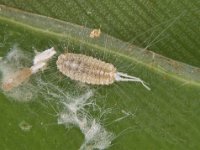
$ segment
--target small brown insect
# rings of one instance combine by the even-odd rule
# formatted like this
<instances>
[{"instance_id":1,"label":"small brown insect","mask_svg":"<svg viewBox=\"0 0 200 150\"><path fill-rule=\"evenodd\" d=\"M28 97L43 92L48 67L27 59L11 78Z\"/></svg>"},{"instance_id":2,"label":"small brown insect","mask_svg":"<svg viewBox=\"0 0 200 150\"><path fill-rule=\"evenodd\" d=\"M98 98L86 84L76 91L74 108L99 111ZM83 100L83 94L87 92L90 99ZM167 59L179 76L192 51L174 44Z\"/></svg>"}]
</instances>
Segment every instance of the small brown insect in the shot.
<instances>
[{"instance_id":1,"label":"small brown insect","mask_svg":"<svg viewBox=\"0 0 200 150\"><path fill-rule=\"evenodd\" d=\"M146 89L150 90L150 89L141 79L133 76L130 76L124 73L118 72L117 73L117 69L111 64L105 62L92 57L81 54L67 53L63 54L61 54L58 58L57 62L56 62L58 70L62 73L70 78L70 79L80 81L88 84L101 85L107 85L111 84L115 81L128 81L141 82Z\"/></svg>"}]
</instances>

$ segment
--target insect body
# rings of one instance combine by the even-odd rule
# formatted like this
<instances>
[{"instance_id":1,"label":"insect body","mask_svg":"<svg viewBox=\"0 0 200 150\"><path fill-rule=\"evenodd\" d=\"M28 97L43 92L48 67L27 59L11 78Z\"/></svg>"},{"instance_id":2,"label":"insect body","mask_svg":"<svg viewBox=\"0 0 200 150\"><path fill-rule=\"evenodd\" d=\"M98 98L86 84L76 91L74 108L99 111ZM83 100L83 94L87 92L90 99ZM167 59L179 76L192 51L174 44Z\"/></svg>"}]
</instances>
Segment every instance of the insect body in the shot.
<instances>
[{"instance_id":1,"label":"insect body","mask_svg":"<svg viewBox=\"0 0 200 150\"><path fill-rule=\"evenodd\" d=\"M65 54L61 54L58 58L57 62L56 62L58 70L73 80L75 80L83 82L88 84L101 85L108 85L113 83L116 81L130 81L141 82L146 89L150 90L150 89L141 79L133 76L130 76L124 73L118 72L117 73L117 69L111 64L105 62L92 57L81 54L67 53Z\"/></svg>"}]
</instances>

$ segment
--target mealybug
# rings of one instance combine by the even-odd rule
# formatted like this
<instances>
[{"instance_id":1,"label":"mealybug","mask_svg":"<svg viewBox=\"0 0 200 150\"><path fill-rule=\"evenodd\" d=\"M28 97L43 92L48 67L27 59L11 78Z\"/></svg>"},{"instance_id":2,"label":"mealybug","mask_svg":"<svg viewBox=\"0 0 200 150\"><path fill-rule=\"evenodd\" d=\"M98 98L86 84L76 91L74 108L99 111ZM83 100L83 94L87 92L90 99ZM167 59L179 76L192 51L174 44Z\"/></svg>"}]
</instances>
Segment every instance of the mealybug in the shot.
<instances>
[{"instance_id":1,"label":"mealybug","mask_svg":"<svg viewBox=\"0 0 200 150\"><path fill-rule=\"evenodd\" d=\"M142 83L143 86L149 90L151 89L139 78L132 76L126 74L121 72L117 72L117 70L112 64L108 63L105 62L92 57L81 54L67 53L65 54L61 54L58 58L57 62L56 62L58 70L73 80L75 80L83 82L88 84L101 85L108 85L114 83L114 81L131 81L138 82Z\"/></svg>"}]
</instances>

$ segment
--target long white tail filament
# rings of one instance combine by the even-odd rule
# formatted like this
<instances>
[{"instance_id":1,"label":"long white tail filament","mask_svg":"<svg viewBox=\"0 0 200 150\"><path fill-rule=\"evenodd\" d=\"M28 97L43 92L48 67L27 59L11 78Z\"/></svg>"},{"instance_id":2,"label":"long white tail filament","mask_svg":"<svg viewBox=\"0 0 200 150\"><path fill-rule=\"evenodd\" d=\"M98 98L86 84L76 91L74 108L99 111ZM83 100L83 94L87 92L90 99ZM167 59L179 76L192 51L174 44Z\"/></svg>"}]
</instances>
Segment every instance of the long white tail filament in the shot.
<instances>
[{"instance_id":1,"label":"long white tail filament","mask_svg":"<svg viewBox=\"0 0 200 150\"><path fill-rule=\"evenodd\" d=\"M132 76L126 74L121 72L117 72L115 78L116 81L127 81L140 82L147 90L151 90L145 83L144 81L139 78Z\"/></svg>"}]
</instances>

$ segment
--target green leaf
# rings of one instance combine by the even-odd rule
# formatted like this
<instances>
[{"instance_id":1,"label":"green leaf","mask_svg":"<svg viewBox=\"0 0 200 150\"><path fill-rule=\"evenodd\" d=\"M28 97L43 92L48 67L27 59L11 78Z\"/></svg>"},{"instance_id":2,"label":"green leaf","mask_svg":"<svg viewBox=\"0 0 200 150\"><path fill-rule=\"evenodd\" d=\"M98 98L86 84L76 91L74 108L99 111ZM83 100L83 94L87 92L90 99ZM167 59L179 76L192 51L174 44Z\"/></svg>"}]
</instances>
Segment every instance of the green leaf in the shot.
<instances>
[{"instance_id":1,"label":"green leaf","mask_svg":"<svg viewBox=\"0 0 200 150\"><path fill-rule=\"evenodd\" d=\"M199 67L199 53L198 32L192 32L199 29L195 25L192 29L193 23L185 24L189 16L200 17L194 14L197 2L164 2L148 1L145 3L141 1L129 2L130 1L119 2L110 1L96 2L90 1L86 2L76 1L48 2L45 6L45 1L40 2L34 2L30 5L26 4L21 1L11 2L2 2L2 3L22 9L34 12L34 14L4 6L0 6L1 47L0 56L5 56L9 49L16 44L23 50L32 53L34 48L42 50L54 45L59 52L63 52L66 46L70 52L79 53L92 56L113 64L117 67L118 71L123 72L139 77L148 83L152 90L148 91L139 84L118 82L110 86L90 86L96 89L98 93L96 97L98 104L102 107L111 108L114 110L106 117L108 118L103 124L107 124L106 129L118 135L109 149L177 149L199 149L200 129L199 111L200 93L200 69L189 65L189 63ZM57 118L47 114L54 113L52 109L41 105L44 99L39 99L30 103L22 103L10 101L2 92L0 104L2 112L0 116L1 120L0 130L1 134L0 145L4 149L78 149L83 141L83 136L79 130L75 128L68 130L63 126L57 124ZM151 51L134 46L132 42L144 46L145 36L149 36L150 43L160 41L149 48L165 56L159 55ZM104 33L97 39L92 39L88 36L92 30L87 27L94 27L98 29L99 25ZM82 24L86 23L86 27L55 19L43 16L37 15L38 13L48 16L69 21L75 23ZM24 122L31 126L31 130L26 132L21 129L20 124ZM119 118L123 117L123 111L128 112L135 113L134 117L128 117L120 121ZM134 35L143 33L141 39L133 41ZM139 21L145 22L141 27L138 25L132 26L134 22L140 23ZM150 33L141 30L149 24ZM72 86L77 83L68 79L69 85ZM186 63L178 62L169 58L174 58ZM154 20L146 19L151 16ZM132 15L132 11L139 12ZM192 28L186 30L187 25ZM152 27L155 23L159 26ZM67 91L72 87L66 87ZM158 23L163 21L163 25ZM163 37L164 33L168 35ZM186 11L182 10L186 7ZM71 8L69 12L66 10ZM167 17L166 21L163 17ZM183 34L188 36L180 36Z\"/></svg>"}]
</instances>

